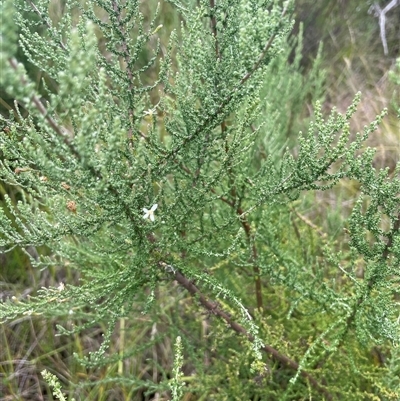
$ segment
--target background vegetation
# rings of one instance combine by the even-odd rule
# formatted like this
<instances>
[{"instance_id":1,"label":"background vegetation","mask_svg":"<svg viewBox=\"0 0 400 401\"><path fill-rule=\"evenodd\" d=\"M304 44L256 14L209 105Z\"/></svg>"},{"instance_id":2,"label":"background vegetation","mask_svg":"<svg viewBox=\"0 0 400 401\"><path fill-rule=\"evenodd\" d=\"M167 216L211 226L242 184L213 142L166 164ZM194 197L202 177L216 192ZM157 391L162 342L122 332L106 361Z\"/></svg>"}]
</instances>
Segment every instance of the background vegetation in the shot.
<instances>
[{"instance_id":1,"label":"background vegetation","mask_svg":"<svg viewBox=\"0 0 400 401\"><path fill-rule=\"evenodd\" d=\"M290 376L283 368L269 367L275 374L271 378L268 370L255 376L249 369L253 354L242 355L241 340L223 327L215 324L215 318L204 314L192 298L174 282L167 282L165 286L156 287L154 296L158 301L151 306L151 312L138 318L120 317L111 338L107 364L96 366L79 364L73 354L83 359L88 353L100 349L108 325L98 324L72 336L58 336L57 324L72 327L72 320L48 319L28 315L1 326L0 373L0 398L7 400L53 400L53 395L40 373L44 368L56 374L62 383L64 392L81 400L134 400L169 399L169 389L165 384L173 375L174 353L174 339L184 331L183 342L184 358L182 379L190 389L183 394L181 400L240 399L244 393L252 400L262 399L267 381L270 389L269 399L275 399ZM265 87L265 91L272 91L281 85L278 76L293 76L284 95L264 94L274 99L274 107L284 111L277 117L283 134L272 151L280 152L283 147L295 144L299 130L306 130L313 115L312 104L322 99L325 112L336 106L342 113L349 107L356 92L360 90L364 94L352 124L359 131L387 106L389 111L378 130L369 140L369 144L378 150L373 162L376 167L389 166L391 174L399 160L399 120L395 118L400 102L398 84L388 75L395 70L395 60L400 51L400 13L394 12L387 18L389 55L384 57L376 18L368 14L369 4L363 1L315 2L299 1L296 6L296 24L294 32L305 32L302 48L290 37L292 45L280 60L289 60L271 66L278 71L276 86ZM269 220L276 223L269 230L284 238L283 247L290 248L290 256L323 267L327 242L345 254L349 252L346 222L357 198L359 188L350 181L326 192L319 191L293 202L290 210L276 208ZM301 315L308 312L306 308L292 311L293 296L277 282L274 289L264 300L266 318L257 318L257 307L251 309L268 341L295 359L304 354L317 333L323 332L327 325L321 310L303 320ZM393 382L398 374L400 354L387 343L377 343L372 347L362 348L354 337L353 355L326 357L324 369L340 369L340 357L371 368L357 376L353 371L362 393L342 388L342 399L396 399L399 382ZM26 254L17 249L0 256L0 295L3 300L11 297L22 298L33 295L42 287L57 287L62 283L77 283L82 276L61 261L44 270L33 269ZM254 305L253 288L241 288L242 280L228 278L230 270L236 262L233 255L221 265L215 265L210 269L226 285L237 290L245 305ZM161 10L155 25L163 24L164 29L160 31L161 48L166 53L171 31L179 26L179 17L174 7L161 1ZM23 198L23 191L1 184L0 202L8 193L13 203ZM64 11L61 2L51 2L49 11L52 21L59 20ZM41 92L42 74L25 59L25 66ZM157 1L148 1L141 4L147 25L154 13ZM4 115L14 107L4 88L0 93L2 111ZM153 66L142 77L144 83L154 81L160 66ZM336 371L337 375L347 379L349 364L343 364L343 371ZM341 277L327 268L325 277L337 279L340 285ZM48 249L26 248L31 257ZM159 101L157 91L149 93L151 105ZM364 274L364 267L361 260L355 271L361 278ZM147 293L138 294L138 306L151 295ZM149 56L145 52L140 56L144 65ZM317 53L321 38L324 44L322 52ZM41 35L44 27L38 23L37 30ZM293 319L285 320L290 313L295 315ZM20 60L25 57L19 48Z\"/></svg>"}]
</instances>

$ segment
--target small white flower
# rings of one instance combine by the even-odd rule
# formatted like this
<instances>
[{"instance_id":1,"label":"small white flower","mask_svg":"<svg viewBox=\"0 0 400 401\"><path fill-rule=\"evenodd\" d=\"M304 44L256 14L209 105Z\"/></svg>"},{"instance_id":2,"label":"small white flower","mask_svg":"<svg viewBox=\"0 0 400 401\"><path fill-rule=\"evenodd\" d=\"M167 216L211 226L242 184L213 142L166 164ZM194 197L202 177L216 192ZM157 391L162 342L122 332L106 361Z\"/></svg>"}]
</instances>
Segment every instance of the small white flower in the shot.
<instances>
[{"instance_id":1,"label":"small white flower","mask_svg":"<svg viewBox=\"0 0 400 401\"><path fill-rule=\"evenodd\" d=\"M147 110L143 111L144 116L148 116L152 118L153 116L157 116L157 109L160 102L158 102L154 107Z\"/></svg>"},{"instance_id":2,"label":"small white flower","mask_svg":"<svg viewBox=\"0 0 400 401\"><path fill-rule=\"evenodd\" d=\"M151 221L154 221L155 217L154 215L154 211L157 209L158 205L159 204L154 204L149 211L147 208L143 208L144 215L143 218L145 219L150 218Z\"/></svg>"},{"instance_id":3,"label":"small white flower","mask_svg":"<svg viewBox=\"0 0 400 401\"><path fill-rule=\"evenodd\" d=\"M154 107L153 109L149 109L143 112L144 116L147 116L152 117L156 114L156 110Z\"/></svg>"}]
</instances>

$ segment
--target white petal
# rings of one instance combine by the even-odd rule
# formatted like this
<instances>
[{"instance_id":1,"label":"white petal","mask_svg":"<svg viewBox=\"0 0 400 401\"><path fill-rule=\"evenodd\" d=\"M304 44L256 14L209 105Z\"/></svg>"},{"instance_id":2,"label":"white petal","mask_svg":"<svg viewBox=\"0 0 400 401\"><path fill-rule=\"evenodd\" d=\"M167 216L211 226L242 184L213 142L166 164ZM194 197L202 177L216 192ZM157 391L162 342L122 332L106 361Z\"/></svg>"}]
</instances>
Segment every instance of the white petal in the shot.
<instances>
[{"instance_id":1,"label":"white petal","mask_svg":"<svg viewBox=\"0 0 400 401\"><path fill-rule=\"evenodd\" d=\"M147 219L149 217L150 213L148 212L146 212L143 217L145 219Z\"/></svg>"},{"instance_id":2,"label":"white petal","mask_svg":"<svg viewBox=\"0 0 400 401\"><path fill-rule=\"evenodd\" d=\"M144 208L142 209L144 213L148 213L150 211L146 208Z\"/></svg>"},{"instance_id":3,"label":"white petal","mask_svg":"<svg viewBox=\"0 0 400 401\"><path fill-rule=\"evenodd\" d=\"M151 221L154 221L155 218L153 213L152 212L149 216Z\"/></svg>"},{"instance_id":4,"label":"white petal","mask_svg":"<svg viewBox=\"0 0 400 401\"><path fill-rule=\"evenodd\" d=\"M157 209L158 205L159 204L154 204L151 209L152 212L153 210L153 212Z\"/></svg>"}]
</instances>

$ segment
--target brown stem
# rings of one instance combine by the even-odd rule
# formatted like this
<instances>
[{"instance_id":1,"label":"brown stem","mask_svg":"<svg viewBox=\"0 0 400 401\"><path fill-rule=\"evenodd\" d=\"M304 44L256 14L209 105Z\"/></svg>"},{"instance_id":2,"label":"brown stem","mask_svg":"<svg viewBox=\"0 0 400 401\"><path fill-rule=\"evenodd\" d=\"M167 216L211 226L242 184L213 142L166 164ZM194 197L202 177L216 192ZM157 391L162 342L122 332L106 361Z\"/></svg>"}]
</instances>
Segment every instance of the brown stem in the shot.
<instances>
[{"instance_id":1,"label":"brown stem","mask_svg":"<svg viewBox=\"0 0 400 401\"><path fill-rule=\"evenodd\" d=\"M57 134L63 138L65 143L68 145L67 139L62 129L58 125L54 119L49 115L47 110L44 106L39 98L35 95L31 96L31 100L36 108L40 113L44 117L51 127ZM9 63L14 70L14 71L18 71L18 61L14 58L9 59ZM21 85L26 86L27 82L24 77L24 76L20 76Z\"/></svg>"},{"instance_id":2,"label":"brown stem","mask_svg":"<svg viewBox=\"0 0 400 401\"><path fill-rule=\"evenodd\" d=\"M259 267L257 266L257 262L258 256L257 249L254 242L254 234L252 233L250 225L247 220L242 220L241 222L244 229L249 242L251 245L252 259L253 265L253 269L255 284L256 299L257 303L257 307L260 311L263 307L262 286ZM242 208L238 208L237 213L240 216L243 212Z\"/></svg>"},{"instance_id":3,"label":"brown stem","mask_svg":"<svg viewBox=\"0 0 400 401\"><path fill-rule=\"evenodd\" d=\"M180 284L209 311L222 319L237 333L243 335L249 339L252 343L255 339L244 327L233 320L229 314L224 311L219 307L217 302L213 302L200 291L194 283L187 278L178 270L171 267L164 262L160 262L160 265L165 268L169 267L169 272L172 273L176 281ZM263 352L269 355L274 361L279 362L285 366L297 372L300 368L299 364L269 345L263 345L261 348ZM332 395L309 373L303 370L300 370L300 374L314 386L319 392L325 396L327 400L333 400Z\"/></svg>"},{"instance_id":4,"label":"brown stem","mask_svg":"<svg viewBox=\"0 0 400 401\"><path fill-rule=\"evenodd\" d=\"M255 282L255 291L256 295L257 307L259 309L263 308L262 285L260 275L260 270L256 263L258 256L257 249L254 242L254 235L252 232L251 227L247 220L241 217L241 224L244 229L249 242L251 245L251 249L253 266L253 270ZM224 197L219 197L223 202L236 209L237 216L241 216L245 213L242 208L236 206L234 202ZM210 191L216 194L217 193L215 189L211 187Z\"/></svg>"}]
</instances>

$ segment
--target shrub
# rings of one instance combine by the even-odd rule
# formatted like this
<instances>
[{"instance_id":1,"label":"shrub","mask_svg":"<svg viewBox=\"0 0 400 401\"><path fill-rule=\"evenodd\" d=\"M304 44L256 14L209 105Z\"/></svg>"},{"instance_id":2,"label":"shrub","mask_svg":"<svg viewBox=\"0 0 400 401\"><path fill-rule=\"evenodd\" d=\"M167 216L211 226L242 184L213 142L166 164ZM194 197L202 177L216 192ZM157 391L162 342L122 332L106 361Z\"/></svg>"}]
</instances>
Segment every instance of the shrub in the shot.
<instances>
[{"instance_id":1,"label":"shrub","mask_svg":"<svg viewBox=\"0 0 400 401\"><path fill-rule=\"evenodd\" d=\"M105 327L101 347L77 360L89 369L135 359L150 374L143 376L121 366L103 379L103 383L130 389L128 400L144 389L150 394L182 400L184 393L207 400L398 399L394 345L398 340L396 290L399 277L399 171L376 171L373 166L374 151L363 144L385 115L385 111L360 133L350 133L350 121L360 98L359 93L343 116L335 110L325 117L321 108L323 74L317 58L309 74L300 74L301 40L291 64L287 61L293 49L287 39L292 26L292 2L267 1L172 1L168 9L180 22L165 45L166 28L160 24L159 9L150 19L141 12L140 1L65 1L65 11L57 22L48 17L46 1L30 2L27 6L47 29L39 36L24 7L7 0L2 2L0 85L16 100L14 111L2 120L0 175L3 183L21 189L21 200L14 204L6 195L0 217L0 245L5 252L33 247L43 251L28 254L35 269L62 267L78 271L81 280L42 288L29 299L13 296L0 304L0 318L4 323L25 315L58 320L68 316L67 324L57 326L59 334L78 334L94 327ZM347 243L343 248L300 212L301 202L317 191L327 191L344 179L353 180L361 189L341 239ZM118 322L121 337L134 326L142 327L145 334L132 345L125 342L117 355L109 351ZM41 91L15 57L18 38L28 60L42 72ZM176 363L162 356L162 350L176 342ZM316 104L312 121L308 122L303 105L311 99ZM87 382L70 391L77 394L94 383ZM303 121L307 133L297 133Z\"/></svg>"}]
</instances>

